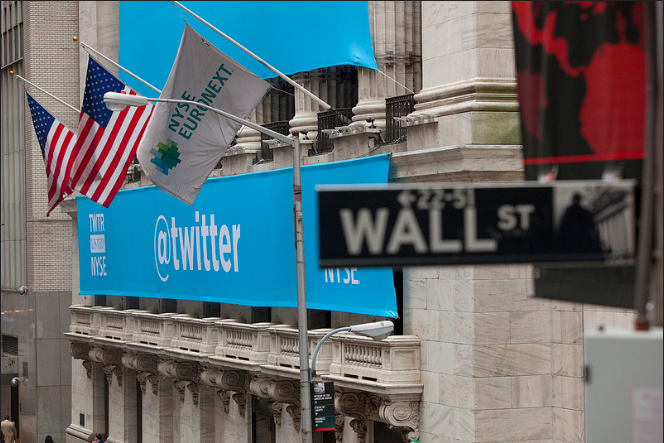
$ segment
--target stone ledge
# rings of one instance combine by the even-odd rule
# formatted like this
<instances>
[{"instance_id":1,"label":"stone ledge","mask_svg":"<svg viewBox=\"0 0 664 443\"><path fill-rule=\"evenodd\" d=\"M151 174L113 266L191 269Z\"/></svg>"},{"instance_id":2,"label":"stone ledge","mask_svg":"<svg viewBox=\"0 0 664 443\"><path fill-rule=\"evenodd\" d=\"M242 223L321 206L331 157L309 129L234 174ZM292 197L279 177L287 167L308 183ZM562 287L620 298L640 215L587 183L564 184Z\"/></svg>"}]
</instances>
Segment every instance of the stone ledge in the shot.
<instances>
[{"instance_id":1,"label":"stone ledge","mask_svg":"<svg viewBox=\"0 0 664 443\"><path fill-rule=\"evenodd\" d=\"M522 150L520 145L456 145L450 146L392 154L390 165L389 182L411 182L432 181L455 182L510 181L523 180Z\"/></svg>"}]
</instances>

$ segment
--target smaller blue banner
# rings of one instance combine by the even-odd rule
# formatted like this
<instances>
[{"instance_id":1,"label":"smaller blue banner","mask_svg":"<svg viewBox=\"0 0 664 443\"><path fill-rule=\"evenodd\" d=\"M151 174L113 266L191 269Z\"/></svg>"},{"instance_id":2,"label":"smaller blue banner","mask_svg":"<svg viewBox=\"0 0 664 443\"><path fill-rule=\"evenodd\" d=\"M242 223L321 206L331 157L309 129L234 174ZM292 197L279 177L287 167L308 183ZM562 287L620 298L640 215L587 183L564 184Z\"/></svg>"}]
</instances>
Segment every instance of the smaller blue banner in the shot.
<instances>
[{"instance_id":1,"label":"smaller blue banner","mask_svg":"<svg viewBox=\"0 0 664 443\"><path fill-rule=\"evenodd\" d=\"M254 306L297 307L295 238L294 228L292 167L278 170L229 177L208 179L192 207L153 186L119 192L107 210L83 196L77 197L80 272L80 295L91 294L186 299ZM314 186L322 184L386 183L389 163L387 154L368 158L302 167L302 176L307 308L392 317L397 315L392 269L318 268L318 209Z\"/></svg>"}]
</instances>

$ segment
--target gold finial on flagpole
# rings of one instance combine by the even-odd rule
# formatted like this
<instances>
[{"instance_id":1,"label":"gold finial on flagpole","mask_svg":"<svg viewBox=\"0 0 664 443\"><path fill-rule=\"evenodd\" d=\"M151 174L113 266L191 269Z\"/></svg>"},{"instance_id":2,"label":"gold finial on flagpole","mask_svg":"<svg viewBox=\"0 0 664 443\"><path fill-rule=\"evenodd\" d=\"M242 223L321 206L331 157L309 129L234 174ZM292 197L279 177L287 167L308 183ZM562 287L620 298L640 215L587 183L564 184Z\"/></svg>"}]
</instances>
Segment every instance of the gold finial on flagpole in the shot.
<instances>
[{"instance_id":1,"label":"gold finial on flagpole","mask_svg":"<svg viewBox=\"0 0 664 443\"><path fill-rule=\"evenodd\" d=\"M74 43L75 42L78 40L77 36L74 36L73 39Z\"/></svg>"},{"instance_id":2,"label":"gold finial on flagpole","mask_svg":"<svg viewBox=\"0 0 664 443\"><path fill-rule=\"evenodd\" d=\"M10 75L14 76L12 75L14 75L14 71L12 70L10 70Z\"/></svg>"}]
</instances>

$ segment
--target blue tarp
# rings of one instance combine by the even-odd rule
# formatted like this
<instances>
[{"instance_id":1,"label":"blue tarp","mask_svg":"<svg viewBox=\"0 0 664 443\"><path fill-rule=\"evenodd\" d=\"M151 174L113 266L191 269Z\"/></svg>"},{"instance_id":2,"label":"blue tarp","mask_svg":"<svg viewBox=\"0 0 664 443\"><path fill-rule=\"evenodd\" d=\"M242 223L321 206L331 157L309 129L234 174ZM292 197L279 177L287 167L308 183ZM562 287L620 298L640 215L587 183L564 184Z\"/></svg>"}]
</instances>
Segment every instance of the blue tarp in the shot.
<instances>
[{"instance_id":1,"label":"blue tarp","mask_svg":"<svg viewBox=\"0 0 664 443\"><path fill-rule=\"evenodd\" d=\"M367 1L187 1L182 4L286 75L337 65L354 65L377 69L371 42ZM278 76L179 7L165 1L121 1L120 6L120 44L119 61L120 65L162 90L174 62L184 27L184 19L205 38L235 60L262 78L273 78ZM155 96L154 92L125 73L119 76L137 91L148 96Z\"/></svg>"},{"instance_id":2,"label":"blue tarp","mask_svg":"<svg viewBox=\"0 0 664 443\"><path fill-rule=\"evenodd\" d=\"M107 210L83 196L77 197L80 272L80 295L97 294L185 299L229 303L250 306L297 307L296 256L294 234L292 168L229 177L208 179L192 207L153 186L119 192ZM387 183L389 156L381 155L360 159L302 167L303 206L307 301L307 308L396 317L397 311L392 269L375 269L338 268L322 270L318 268L318 216L316 184Z\"/></svg>"}]
</instances>

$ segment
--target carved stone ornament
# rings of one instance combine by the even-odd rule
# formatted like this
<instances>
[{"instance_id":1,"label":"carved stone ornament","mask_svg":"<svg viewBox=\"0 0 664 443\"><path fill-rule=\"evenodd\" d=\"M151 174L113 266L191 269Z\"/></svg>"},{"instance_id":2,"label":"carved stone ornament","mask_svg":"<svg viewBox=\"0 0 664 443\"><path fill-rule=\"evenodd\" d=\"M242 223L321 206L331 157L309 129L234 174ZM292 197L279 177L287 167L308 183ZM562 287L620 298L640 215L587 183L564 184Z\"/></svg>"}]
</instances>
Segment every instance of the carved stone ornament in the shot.
<instances>
[{"instance_id":1,"label":"carved stone ornament","mask_svg":"<svg viewBox=\"0 0 664 443\"><path fill-rule=\"evenodd\" d=\"M249 389L252 394L257 396L261 398L270 398L269 392L269 388L272 381L269 377L254 376L251 377L249 385Z\"/></svg>"},{"instance_id":2,"label":"carved stone ornament","mask_svg":"<svg viewBox=\"0 0 664 443\"><path fill-rule=\"evenodd\" d=\"M357 435L357 443L364 443L366 438L366 434L367 430L366 421L361 419L354 419L349 422L351 427Z\"/></svg>"},{"instance_id":3,"label":"carved stone ornament","mask_svg":"<svg viewBox=\"0 0 664 443\"><path fill-rule=\"evenodd\" d=\"M92 365L94 364L90 361L88 360L84 360L83 359L82 364L86 371L86 375L89 380L91 377Z\"/></svg>"},{"instance_id":4,"label":"carved stone ornament","mask_svg":"<svg viewBox=\"0 0 664 443\"><path fill-rule=\"evenodd\" d=\"M147 378L150 383L151 383L153 395L158 395L159 389L159 379L158 375L154 374L149 374Z\"/></svg>"},{"instance_id":5,"label":"carved stone ornament","mask_svg":"<svg viewBox=\"0 0 664 443\"><path fill-rule=\"evenodd\" d=\"M419 401L390 401L373 394L350 392L335 390L335 408L341 413L355 418L350 424L356 432L367 428L359 423L368 420L379 421L387 424L391 427L403 427L402 436L405 442L419 439ZM358 433L358 440L366 438Z\"/></svg>"},{"instance_id":6,"label":"carved stone ornament","mask_svg":"<svg viewBox=\"0 0 664 443\"><path fill-rule=\"evenodd\" d=\"M268 406L273 415L274 422L275 424L280 426L281 424L281 418L283 407L284 404L282 402L274 400L272 400L268 402Z\"/></svg>"},{"instance_id":7,"label":"carved stone ornament","mask_svg":"<svg viewBox=\"0 0 664 443\"><path fill-rule=\"evenodd\" d=\"M335 414L335 440L340 443L343 441L344 419L344 415L340 414Z\"/></svg>"},{"instance_id":8,"label":"carved stone ornament","mask_svg":"<svg viewBox=\"0 0 664 443\"><path fill-rule=\"evenodd\" d=\"M179 380L177 379L173 381L173 385L179 393L179 397L181 402L184 403L185 399L185 390L187 386L190 382L185 380Z\"/></svg>"},{"instance_id":9,"label":"carved stone ornament","mask_svg":"<svg viewBox=\"0 0 664 443\"><path fill-rule=\"evenodd\" d=\"M117 382L119 387L122 387L123 379L123 373L122 368L116 365L110 364L106 364L103 366L103 370L106 376L107 381L111 386L114 373L116 376Z\"/></svg>"},{"instance_id":10,"label":"carved stone ornament","mask_svg":"<svg viewBox=\"0 0 664 443\"><path fill-rule=\"evenodd\" d=\"M135 370L149 372L155 374L157 373L157 365L159 360L157 356L152 354L139 353L138 352L136 362L135 361L136 366Z\"/></svg>"},{"instance_id":11,"label":"carved stone ornament","mask_svg":"<svg viewBox=\"0 0 664 443\"><path fill-rule=\"evenodd\" d=\"M227 390L221 389L220 389L216 391L217 395L222 402L224 411L227 415L229 413L230 403L231 392Z\"/></svg>"},{"instance_id":12,"label":"carved stone ornament","mask_svg":"<svg viewBox=\"0 0 664 443\"><path fill-rule=\"evenodd\" d=\"M400 427L405 428L402 432L402 437L406 443L419 439L419 402L397 402L385 401L380 409L380 415L381 421L391 426Z\"/></svg>"},{"instance_id":13,"label":"carved stone ornament","mask_svg":"<svg viewBox=\"0 0 664 443\"><path fill-rule=\"evenodd\" d=\"M89 355L90 346L88 343L76 342L70 342L70 353L73 358L78 359L89 360Z\"/></svg>"},{"instance_id":14,"label":"carved stone ornament","mask_svg":"<svg viewBox=\"0 0 664 443\"><path fill-rule=\"evenodd\" d=\"M301 417L301 411L300 404L299 403L295 404L289 404L286 408L286 412L288 412L292 419L294 428L299 432L300 431Z\"/></svg>"},{"instance_id":15,"label":"carved stone ornament","mask_svg":"<svg viewBox=\"0 0 664 443\"><path fill-rule=\"evenodd\" d=\"M122 366L122 361L123 351L119 349L115 348L102 348L103 351L102 356L102 363L107 365Z\"/></svg>"},{"instance_id":16,"label":"carved stone ornament","mask_svg":"<svg viewBox=\"0 0 664 443\"><path fill-rule=\"evenodd\" d=\"M272 381L268 388L268 394L270 398L280 402L287 403L286 411L292 417L294 428L299 431L300 429L301 414L300 401L300 389L299 382L290 380L281 380L279 381Z\"/></svg>"},{"instance_id":17,"label":"carved stone ornament","mask_svg":"<svg viewBox=\"0 0 664 443\"><path fill-rule=\"evenodd\" d=\"M98 347L91 347L88 352L88 356L91 361L101 363L103 362L103 355L104 351L102 348Z\"/></svg>"},{"instance_id":18,"label":"carved stone ornament","mask_svg":"<svg viewBox=\"0 0 664 443\"><path fill-rule=\"evenodd\" d=\"M233 400L235 401L238 406L238 410L239 414L241 417L245 417L246 407L246 397L244 393L241 393L237 392L232 395Z\"/></svg>"},{"instance_id":19,"label":"carved stone ornament","mask_svg":"<svg viewBox=\"0 0 664 443\"><path fill-rule=\"evenodd\" d=\"M145 372L137 372L136 378L139 383L140 388L142 393L145 394L146 392L146 384L149 373Z\"/></svg>"},{"instance_id":20,"label":"carved stone ornament","mask_svg":"<svg viewBox=\"0 0 664 443\"><path fill-rule=\"evenodd\" d=\"M187 388L190 392L192 396L192 400L194 405L196 406L198 405L199 395L199 384L195 382L192 382L187 385Z\"/></svg>"},{"instance_id":21,"label":"carved stone ornament","mask_svg":"<svg viewBox=\"0 0 664 443\"><path fill-rule=\"evenodd\" d=\"M175 377L175 368L176 362L173 360L167 360L163 359L158 362L157 366L157 370L159 374L165 377L171 377L171 378Z\"/></svg>"}]
</instances>

